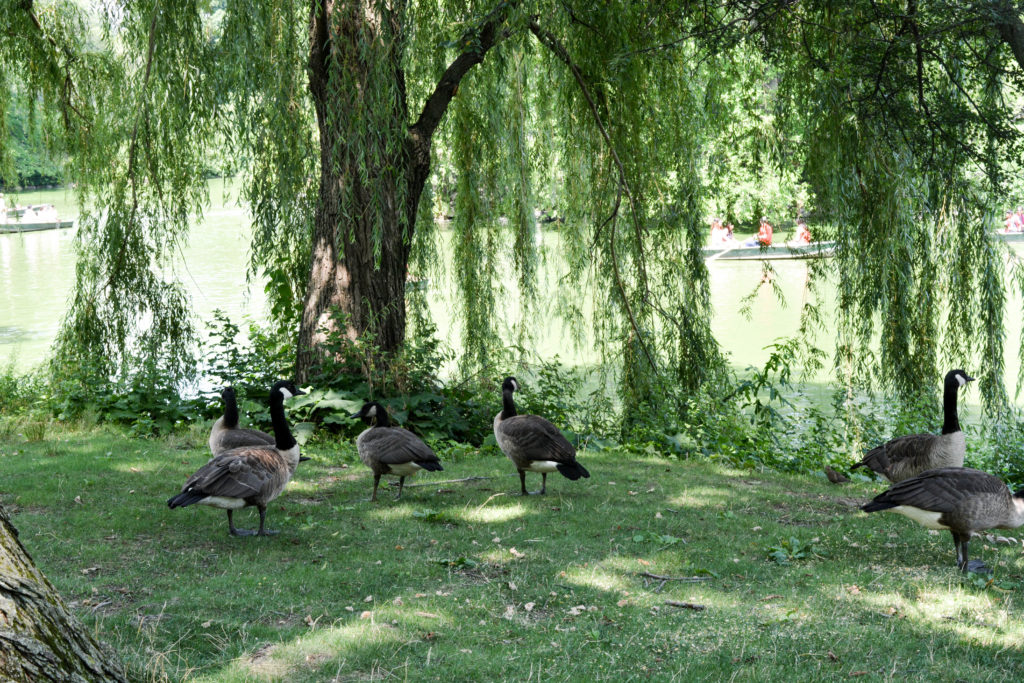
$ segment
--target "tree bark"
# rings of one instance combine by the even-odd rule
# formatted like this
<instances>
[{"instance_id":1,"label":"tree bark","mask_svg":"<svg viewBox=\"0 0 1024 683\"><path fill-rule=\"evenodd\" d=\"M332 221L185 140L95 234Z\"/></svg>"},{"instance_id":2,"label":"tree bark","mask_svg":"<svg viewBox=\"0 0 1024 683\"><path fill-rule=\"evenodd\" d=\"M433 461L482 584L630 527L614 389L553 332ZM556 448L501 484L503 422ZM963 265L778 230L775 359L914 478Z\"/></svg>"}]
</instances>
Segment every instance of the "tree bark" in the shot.
<instances>
[{"instance_id":1,"label":"tree bark","mask_svg":"<svg viewBox=\"0 0 1024 683\"><path fill-rule=\"evenodd\" d=\"M1020 68L1024 70L1024 23L1019 12L1011 2L1002 2L1001 16L997 26L1001 38L1010 48Z\"/></svg>"},{"instance_id":2,"label":"tree bark","mask_svg":"<svg viewBox=\"0 0 1024 683\"><path fill-rule=\"evenodd\" d=\"M325 356L328 336L338 331L334 311L344 315L344 335L353 340L368 333L380 353L387 358L404 345L406 320L405 284L418 204L430 170L432 137L463 77L505 35L499 31L514 3L499 3L477 28L467 50L458 56L445 71L416 122L409 126L402 59L401 8L383 14L375 0L311 0L309 81L317 117L321 151L320 195L314 222L310 275L299 334L297 354L297 379L306 382ZM383 104L378 129L354 136L343 133L350 103L361 102L378 86L370 80L382 72L393 75L396 97ZM385 140L398 140L391 155L373 164L366 148L372 135ZM338 69L346 69L350 91L339 85Z\"/></svg>"},{"instance_id":3,"label":"tree bark","mask_svg":"<svg viewBox=\"0 0 1024 683\"><path fill-rule=\"evenodd\" d=\"M17 537L17 533L2 505L0 505L0 680L42 682L127 681L120 662L109 652L105 650L69 611L55 589L39 570Z\"/></svg>"}]
</instances>

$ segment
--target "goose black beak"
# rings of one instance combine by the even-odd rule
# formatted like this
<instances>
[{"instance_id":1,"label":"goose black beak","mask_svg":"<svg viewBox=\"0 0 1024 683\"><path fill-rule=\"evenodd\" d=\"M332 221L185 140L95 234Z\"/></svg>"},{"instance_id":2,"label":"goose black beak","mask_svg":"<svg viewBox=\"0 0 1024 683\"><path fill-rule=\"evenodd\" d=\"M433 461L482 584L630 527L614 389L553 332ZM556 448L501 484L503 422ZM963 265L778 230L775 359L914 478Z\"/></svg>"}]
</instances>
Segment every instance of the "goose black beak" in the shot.
<instances>
[{"instance_id":1,"label":"goose black beak","mask_svg":"<svg viewBox=\"0 0 1024 683\"><path fill-rule=\"evenodd\" d=\"M306 456L300 456L299 458L299 462L302 462L311 460L311 458Z\"/></svg>"},{"instance_id":2,"label":"goose black beak","mask_svg":"<svg viewBox=\"0 0 1024 683\"><path fill-rule=\"evenodd\" d=\"M965 376L967 382L970 382L975 381L975 378L969 376Z\"/></svg>"}]
</instances>

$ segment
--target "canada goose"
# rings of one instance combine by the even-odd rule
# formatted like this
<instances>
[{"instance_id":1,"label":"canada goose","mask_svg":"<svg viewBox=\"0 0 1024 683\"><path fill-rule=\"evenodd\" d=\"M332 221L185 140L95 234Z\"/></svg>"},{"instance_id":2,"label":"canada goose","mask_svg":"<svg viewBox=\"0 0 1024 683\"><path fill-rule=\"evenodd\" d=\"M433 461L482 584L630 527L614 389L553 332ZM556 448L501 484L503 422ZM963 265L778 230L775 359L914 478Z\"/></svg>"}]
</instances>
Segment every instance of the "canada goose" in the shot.
<instances>
[{"instance_id":1,"label":"canada goose","mask_svg":"<svg viewBox=\"0 0 1024 683\"><path fill-rule=\"evenodd\" d=\"M374 483L371 501L376 501L379 482L382 475L399 476L399 488L396 500L401 498L405 477L414 476L421 470L439 471L443 469L436 454L419 437L407 430L400 427L391 427L386 409L380 403L370 402L363 405L360 411L349 417L359 418L371 426L357 437L357 448L360 458L374 473Z\"/></svg>"},{"instance_id":2,"label":"canada goose","mask_svg":"<svg viewBox=\"0 0 1024 683\"><path fill-rule=\"evenodd\" d=\"M239 414L234 387L229 386L223 389L221 396L224 407L224 413L213 425L209 439L209 445L211 452L215 457L225 451L244 446L252 446L275 445L275 438L271 435L257 429L242 429L238 428Z\"/></svg>"},{"instance_id":3,"label":"canada goose","mask_svg":"<svg viewBox=\"0 0 1024 683\"><path fill-rule=\"evenodd\" d=\"M266 505L279 495L292 476L300 459L298 446L289 429L283 405L285 399L305 393L288 381L278 381L272 388L270 394L270 410L275 439L274 445L245 446L222 452L199 469L187 480L180 493L168 500L168 507L173 508L196 504L209 505L227 510L229 532L234 536L267 535L278 533L265 528ZM232 511L253 505L258 508L260 519L259 531L235 529Z\"/></svg>"},{"instance_id":4,"label":"canada goose","mask_svg":"<svg viewBox=\"0 0 1024 683\"><path fill-rule=\"evenodd\" d=\"M537 415L517 415L512 393L520 387L515 377L507 377L502 383L503 409L494 419L493 428L496 440L500 448L517 468L520 477L522 495L527 495L525 480L526 471L542 473L542 487L539 493L546 494L546 473L557 471L572 480L590 476L589 472L576 461L575 449L557 428L547 420Z\"/></svg>"},{"instance_id":5,"label":"canada goose","mask_svg":"<svg viewBox=\"0 0 1024 683\"><path fill-rule=\"evenodd\" d=\"M948 467L928 471L915 477L903 480L860 508L866 512L892 509L931 529L948 529L952 533L957 555L957 566L962 571L986 572L988 568L980 561L968 562L968 545L972 532L995 528L1010 529L1024 525L1024 488L1012 495L1007 487L999 478L978 470L959 467Z\"/></svg>"},{"instance_id":6,"label":"canada goose","mask_svg":"<svg viewBox=\"0 0 1024 683\"><path fill-rule=\"evenodd\" d=\"M966 448L965 438L959 423L957 413L957 394L961 387L974 380L962 370L955 369L946 374L944 384L944 420L941 435L925 433L897 437L869 451L862 460L850 468L866 467L880 474L893 484L932 469L947 467L962 467Z\"/></svg>"}]
</instances>

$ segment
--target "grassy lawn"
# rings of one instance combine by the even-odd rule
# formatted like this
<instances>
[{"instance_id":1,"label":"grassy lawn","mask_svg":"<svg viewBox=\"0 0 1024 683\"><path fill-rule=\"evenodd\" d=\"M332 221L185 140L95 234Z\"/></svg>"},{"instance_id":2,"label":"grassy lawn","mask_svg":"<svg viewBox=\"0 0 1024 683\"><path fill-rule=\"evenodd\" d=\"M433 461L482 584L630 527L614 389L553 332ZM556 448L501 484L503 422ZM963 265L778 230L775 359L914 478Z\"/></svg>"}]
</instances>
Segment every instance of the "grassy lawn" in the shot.
<instances>
[{"instance_id":1,"label":"grassy lawn","mask_svg":"<svg viewBox=\"0 0 1024 683\"><path fill-rule=\"evenodd\" d=\"M22 542L87 625L119 651L134 680L216 681L441 680L847 680L1005 680L1024 675L1024 560L1020 547L972 542L973 555L996 565L995 583L987 587L959 578L949 534L933 535L896 514L863 515L855 507L884 487L861 482L838 488L819 478L743 472L705 462L677 462L610 451L580 455L593 477L575 483L553 475L546 496L518 497L518 478L503 455L440 452L447 471L412 483L476 476L494 478L410 488L398 503L387 489L378 504L370 504L371 473L357 461L352 444L314 444L286 492L270 508L268 524L282 533L270 538L229 538L224 512L197 506L171 511L164 504L192 471L208 459L203 432L160 440L131 439L112 431L74 431L31 442L13 431L0 449L0 498L13 514ZM773 548L798 556L785 565L768 558ZM659 582L641 572L703 580ZM240 526L255 526L256 514L235 515ZM699 605L700 610L666 604L666 600ZM539 488L539 475L529 475L528 486Z\"/></svg>"}]
</instances>

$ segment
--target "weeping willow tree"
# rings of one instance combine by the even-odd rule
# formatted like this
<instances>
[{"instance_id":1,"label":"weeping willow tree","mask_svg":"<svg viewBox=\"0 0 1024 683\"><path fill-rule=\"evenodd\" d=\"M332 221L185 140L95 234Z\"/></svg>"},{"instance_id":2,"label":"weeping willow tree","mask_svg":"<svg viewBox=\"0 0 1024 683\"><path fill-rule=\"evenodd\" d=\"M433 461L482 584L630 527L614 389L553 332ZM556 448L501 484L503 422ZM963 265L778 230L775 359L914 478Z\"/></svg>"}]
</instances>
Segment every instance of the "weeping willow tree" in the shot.
<instances>
[{"instance_id":1,"label":"weeping willow tree","mask_svg":"<svg viewBox=\"0 0 1024 683\"><path fill-rule=\"evenodd\" d=\"M402 350L408 328L406 283L410 264L425 268L435 257L431 197L454 195L453 259L466 369L485 366L500 345L499 304L514 293L524 314L515 333L522 342L551 294L540 291L534 208L554 205L563 220L561 247L570 272L554 289L570 325L590 324L599 351L617 370L626 407L659 401L668 386L687 392L711 378L722 363L711 329L707 271L701 255L706 212L733 178L723 177L715 156L750 144L760 169L806 183L817 209L839 227L840 339L836 363L858 378L879 367L884 380L907 396L933 383L942 359L984 360L986 399L992 407L1005 400L1001 390L1003 259L981 230L1003 187L1003 163L1019 157L1019 132L1010 126L1011 97L1020 97L1024 44L1020 6L1006 0L976 3L727 1L712 3L390 0L136 0L91 4L21 1L2 8L0 108L14 95L31 101L56 150L68 154L84 207L80 222L78 282L56 351L64 367L87 367L100 378L132 371L141 357L173 379L188 372L192 333L186 298L174 274L174 255L206 201L202 170L217 151L235 161L253 217L252 269L267 275L276 317L297 327L296 361L300 378L313 373L332 334L371 338L384 357Z\"/></svg>"}]
</instances>

